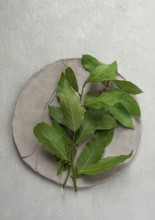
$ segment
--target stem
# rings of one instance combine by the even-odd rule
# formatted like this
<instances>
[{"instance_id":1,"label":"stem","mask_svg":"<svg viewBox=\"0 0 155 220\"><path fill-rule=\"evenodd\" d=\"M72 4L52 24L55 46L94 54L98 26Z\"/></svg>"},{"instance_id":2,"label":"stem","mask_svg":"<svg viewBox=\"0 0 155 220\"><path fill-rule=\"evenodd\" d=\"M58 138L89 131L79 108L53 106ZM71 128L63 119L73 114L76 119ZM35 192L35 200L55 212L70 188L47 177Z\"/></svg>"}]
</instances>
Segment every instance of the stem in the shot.
<instances>
[{"instance_id":1,"label":"stem","mask_svg":"<svg viewBox=\"0 0 155 220\"><path fill-rule=\"evenodd\" d=\"M73 135L72 145L72 149L71 162L72 174L72 178L74 186L75 193L76 192L77 192L76 176L75 173L74 160L76 152L75 154L74 150L75 151L76 144L75 143L75 131Z\"/></svg>"},{"instance_id":2,"label":"stem","mask_svg":"<svg viewBox=\"0 0 155 220\"><path fill-rule=\"evenodd\" d=\"M119 73L117 73L119 77L120 76L123 80L127 80Z\"/></svg>"},{"instance_id":3,"label":"stem","mask_svg":"<svg viewBox=\"0 0 155 220\"><path fill-rule=\"evenodd\" d=\"M108 80L106 86L107 87L109 87L110 80Z\"/></svg>"},{"instance_id":4,"label":"stem","mask_svg":"<svg viewBox=\"0 0 155 220\"><path fill-rule=\"evenodd\" d=\"M85 82L82 87L80 98L80 102L82 100L84 89L87 83L88 82Z\"/></svg>"},{"instance_id":5,"label":"stem","mask_svg":"<svg viewBox=\"0 0 155 220\"><path fill-rule=\"evenodd\" d=\"M104 90L106 91L107 87L109 87L110 80L109 79L106 83Z\"/></svg>"},{"instance_id":6,"label":"stem","mask_svg":"<svg viewBox=\"0 0 155 220\"><path fill-rule=\"evenodd\" d=\"M62 186L62 191L64 189L70 174L71 168L72 167L69 167L67 175L64 182Z\"/></svg>"},{"instance_id":7,"label":"stem","mask_svg":"<svg viewBox=\"0 0 155 220\"><path fill-rule=\"evenodd\" d=\"M77 144L75 142L75 132L73 133L72 146L71 161L72 174L72 178L75 192L76 192L78 191L77 186L76 180L76 176L74 164L74 160L77 152L76 147L77 149ZM78 93L80 97L80 101L82 101L84 89L87 83L87 81L85 81L82 87L81 93L82 94Z\"/></svg>"},{"instance_id":8,"label":"stem","mask_svg":"<svg viewBox=\"0 0 155 220\"><path fill-rule=\"evenodd\" d=\"M74 156L75 144L75 132L73 133L72 146L72 153L71 158L73 161Z\"/></svg>"},{"instance_id":9,"label":"stem","mask_svg":"<svg viewBox=\"0 0 155 220\"><path fill-rule=\"evenodd\" d=\"M74 166L74 162L73 160L71 165L72 167L72 178L74 186L75 193L76 192L78 191L76 181L75 171L74 173L75 169Z\"/></svg>"}]
</instances>

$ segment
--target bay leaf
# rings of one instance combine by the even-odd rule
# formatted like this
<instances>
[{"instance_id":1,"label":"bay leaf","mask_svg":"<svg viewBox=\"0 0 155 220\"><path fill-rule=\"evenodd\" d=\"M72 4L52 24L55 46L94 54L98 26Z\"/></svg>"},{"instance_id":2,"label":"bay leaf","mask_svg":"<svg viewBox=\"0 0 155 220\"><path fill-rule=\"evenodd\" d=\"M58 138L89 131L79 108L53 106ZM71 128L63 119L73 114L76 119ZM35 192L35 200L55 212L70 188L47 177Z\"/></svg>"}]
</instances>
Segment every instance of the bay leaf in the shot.
<instances>
[{"instance_id":1,"label":"bay leaf","mask_svg":"<svg viewBox=\"0 0 155 220\"><path fill-rule=\"evenodd\" d=\"M88 164L88 165L83 167L83 168L79 170L79 174L94 175L101 173L116 166L121 163L130 158L132 154L132 151L131 153L127 155L123 155L112 157L108 157L98 161L96 164Z\"/></svg>"},{"instance_id":2,"label":"bay leaf","mask_svg":"<svg viewBox=\"0 0 155 220\"><path fill-rule=\"evenodd\" d=\"M106 64L102 64L96 67L90 74L86 81L89 82L93 83L97 83L105 81L114 79L116 77L117 73L117 64L115 60L113 63L108 65Z\"/></svg>"},{"instance_id":3,"label":"bay leaf","mask_svg":"<svg viewBox=\"0 0 155 220\"><path fill-rule=\"evenodd\" d=\"M34 127L34 133L39 142L42 144L43 148L54 155L63 160L68 160L68 156L67 151L65 145L65 141L63 137L59 134L56 128L52 127L49 125L43 122L38 124Z\"/></svg>"},{"instance_id":4,"label":"bay leaf","mask_svg":"<svg viewBox=\"0 0 155 220\"><path fill-rule=\"evenodd\" d=\"M124 104L118 103L110 107L109 108L110 113L112 114L119 123L128 128L134 128L134 127L131 116L127 110L123 105Z\"/></svg>"},{"instance_id":5,"label":"bay leaf","mask_svg":"<svg viewBox=\"0 0 155 220\"><path fill-rule=\"evenodd\" d=\"M73 88L74 88L74 90L78 92L78 86L76 77L74 72L72 68L69 67L65 69L65 77Z\"/></svg>"},{"instance_id":6,"label":"bay leaf","mask_svg":"<svg viewBox=\"0 0 155 220\"><path fill-rule=\"evenodd\" d=\"M70 129L75 132L81 125L84 118L84 109L81 105L80 100L75 91L65 78L64 75L65 74L62 74L58 84L57 90L56 91L58 96L60 100L60 104L63 114L66 126Z\"/></svg>"},{"instance_id":7,"label":"bay leaf","mask_svg":"<svg viewBox=\"0 0 155 220\"><path fill-rule=\"evenodd\" d=\"M137 94L142 93L142 91L138 86L133 83L129 81L123 80L113 80L114 83L121 89L131 94Z\"/></svg>"}]
</instances>

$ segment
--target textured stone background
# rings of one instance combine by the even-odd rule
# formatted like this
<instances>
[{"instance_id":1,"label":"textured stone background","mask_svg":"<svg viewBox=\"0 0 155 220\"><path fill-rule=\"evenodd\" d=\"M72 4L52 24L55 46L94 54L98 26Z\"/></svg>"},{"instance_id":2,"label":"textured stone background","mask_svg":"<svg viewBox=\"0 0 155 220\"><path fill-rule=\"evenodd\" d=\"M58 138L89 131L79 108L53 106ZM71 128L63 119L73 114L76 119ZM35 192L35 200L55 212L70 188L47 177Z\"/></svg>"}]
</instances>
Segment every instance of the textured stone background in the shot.
<instances>
[{"instance_id":1,"label":"textured stone background","mask_svg":"<svg viewBox=\"0 0 155 220\"><path fill-rule=\"evenodd\" d=\"M0 0L0 220L59 220L63 219L82 220L92 220L96 219L101 220L155 220L155 148L154 144L155 130L155 116L154 112L155 106L155 73L154 69L155 57L155 1L151 0L76 0ZM81 190L76 194L70 189L66 189L65 193L65 197L61 197L60 187L35 174L23 164L19 158L12 139L12 117L14 105L18 95L26 80L35 72L47 64L61 58L72 57L79 57L84 53L90 53L107 63L117 59L120 71L127 78L135 82L146 92L138 98L142 109L143 131L139 151L136 158L128 168L115 177L105 183L100 184L92 188Z\"/></svg>"}]
</instances>

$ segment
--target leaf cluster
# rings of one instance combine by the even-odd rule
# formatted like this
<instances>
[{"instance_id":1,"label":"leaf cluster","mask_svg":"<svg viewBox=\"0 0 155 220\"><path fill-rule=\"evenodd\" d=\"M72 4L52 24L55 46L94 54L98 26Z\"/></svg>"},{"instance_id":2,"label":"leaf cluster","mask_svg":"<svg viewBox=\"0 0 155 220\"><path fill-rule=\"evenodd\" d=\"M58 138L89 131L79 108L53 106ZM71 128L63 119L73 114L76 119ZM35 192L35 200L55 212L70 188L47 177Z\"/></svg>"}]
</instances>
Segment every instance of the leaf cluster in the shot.
<instances>
[{"instance_id":1,"label":"leaf cluster","mask_svg":"<svg viewBox=\"0 0 155 220\"><path fill-rule=\"evenodd\" d=\"M132 117L140 117L141 114L139 104L133 95L141 93L141 89L131 82L126 80L117 80L118 72L117 62L115 61L110 64L104 64L91 55L83 55L81 61L83 66L88 72L88 76L83 85L81 92L80 93L75 73L72 68L68 67L62 72L56 88L56 95L59 101L59 106L54 106L52 105L48 107L50 118L51 116L52 121L51 125L41 122L34 127L34 134L45 150L55 156L58 162L57 175L60 175L62 171L67 169L67 175L63 185L63 189L72 171L71 177L73 181L75 191L77 191L76 179L82 175L96 175L116 166L131 157L132 153L130 151L128 155L122 155L104 158L104 153L106 148L112 140L115 128L119 125L129 129L134 129L134 125ZM102 83L103 85L103 90L94 93L88 92L84 95L84 88L87 83L93 83L91 84ZM84 143L83 150L77 159L75 159L79 145Z\"/></svg>"}]
</instances>

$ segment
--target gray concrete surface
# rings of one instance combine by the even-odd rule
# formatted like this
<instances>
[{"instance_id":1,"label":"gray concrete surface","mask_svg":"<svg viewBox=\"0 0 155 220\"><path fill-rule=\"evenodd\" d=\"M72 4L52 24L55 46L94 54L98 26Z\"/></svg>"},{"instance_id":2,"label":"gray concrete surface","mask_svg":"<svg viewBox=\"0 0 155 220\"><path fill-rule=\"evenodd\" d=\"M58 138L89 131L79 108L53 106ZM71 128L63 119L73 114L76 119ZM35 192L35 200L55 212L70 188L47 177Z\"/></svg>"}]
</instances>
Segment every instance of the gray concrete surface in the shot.
<instances>
[{"instance_id":1,"label":"gray concrete surface","mask_svg":"<svg viewBox=\"0 0 155 220\"><path fill-rule=\"evenodd\" d=\"M0 220L59 220L63 219L68 220L92 220L96 219L101 220L155 220L155 148L154 144L155 130L155 73L154 69L155 59L155 1L151 0L130 0L126 1L122 0L70 0L66 1L62 0L0 0ZM143 89L144 93L138 97L142 110L142 117L143 131L139 151L135 159L129 167L118 175L105 183L102 183L92 188L81 190L76 194L70 189L66 189L64 198L61 196L60 187L35 174L23 164L18 155L13 142L12 135L12 115L16 99L22 87L27 79L35 72L47 64L61 58L79 57L84 53L90 53L107 63L117 59L120 71L127 78L135 82Z\"/></svg>"}]
</instances>

